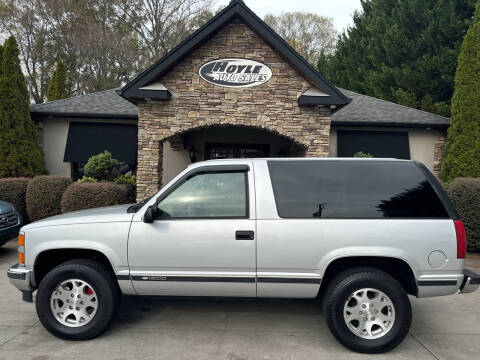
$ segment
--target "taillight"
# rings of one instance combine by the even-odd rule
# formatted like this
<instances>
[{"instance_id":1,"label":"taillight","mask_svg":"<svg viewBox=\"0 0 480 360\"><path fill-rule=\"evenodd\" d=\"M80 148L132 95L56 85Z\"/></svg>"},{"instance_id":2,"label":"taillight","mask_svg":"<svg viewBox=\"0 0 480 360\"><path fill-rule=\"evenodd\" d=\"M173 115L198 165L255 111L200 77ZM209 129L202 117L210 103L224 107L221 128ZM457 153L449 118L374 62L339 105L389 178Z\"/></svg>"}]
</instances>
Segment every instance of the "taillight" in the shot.
<instances>
[{"instance_id":1,"label":"taillight","mask_svg":"<svg viewBox=\"0 0 480 360\"><path fill-rule=\"evenodd\" d=\"M454 220L454 224L456 233L457 245L457 258L460 259L464 259L466 255L466 234L463 223L461 220Z\"/></svg>"},{"instance_id":2,"label":"taillight","mask_svg":"<svg viewBox=\"0 0 480 360\"><path fill-rule=\"evenodd\" d=\"M20 233L18 236L18 251L19 263L21 264L25 264L25 237L24 233Z\"/></svg>"}]
</instances>

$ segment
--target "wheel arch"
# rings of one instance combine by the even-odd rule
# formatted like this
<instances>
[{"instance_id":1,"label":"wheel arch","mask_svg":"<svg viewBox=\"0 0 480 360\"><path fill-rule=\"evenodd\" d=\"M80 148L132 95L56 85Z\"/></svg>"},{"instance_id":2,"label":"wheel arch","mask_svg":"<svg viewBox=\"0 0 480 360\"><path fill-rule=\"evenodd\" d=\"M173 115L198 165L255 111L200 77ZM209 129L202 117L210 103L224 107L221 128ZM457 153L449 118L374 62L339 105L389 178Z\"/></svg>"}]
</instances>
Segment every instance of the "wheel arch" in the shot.
<instances>
[{"instance_id":1,"label":"wheel arch","mask_svg":"<svg viewBox=\"0 0 480 360\"><path fill-rule=\"evenodd\" d=\"M38 286L43 278L50 270L64 262L75 259L92 259L103 264L115 275L115 268L109 258L101 251L96 249L74 248L57 248L53 249L48 249L41 252L36 256L33 268L33 281L36 288Z\"/></svg>"},{"instance_id":2,"label":"wheel arch","mask_svg":"<svg viewBox=\"0 0 480 360\"><path fill-rule=\"evenodd\" d=\"M414 272L410 264L402 258L387 256L356 255L358 256L345 256L336 258L331 260L326 267L322 279L319 294L322 294L329 282L340 272L349 268L358 267L372 267L385 272L397 280L404 288L408 294L416 296L418 295L418 288Z\"/></svg>"}]
</instances>

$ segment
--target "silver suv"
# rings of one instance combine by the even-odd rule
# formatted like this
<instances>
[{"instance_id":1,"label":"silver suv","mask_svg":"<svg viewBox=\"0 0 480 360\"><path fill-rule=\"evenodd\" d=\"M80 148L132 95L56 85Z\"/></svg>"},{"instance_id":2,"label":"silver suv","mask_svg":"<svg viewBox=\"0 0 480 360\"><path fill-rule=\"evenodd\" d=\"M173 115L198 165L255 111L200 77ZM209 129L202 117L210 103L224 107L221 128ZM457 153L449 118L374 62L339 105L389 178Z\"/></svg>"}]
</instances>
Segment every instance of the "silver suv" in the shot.
<instances>
[{"instance_id":1,"label":"silver suv","mask_svg":"<svg viewBox=\"0 0 480 360\"><path fill-rule=\"evenodd\" d=\"M121 294L144 295L308 298L323 297L323 311L328 325L337 340L354 351L376 353L388 351L400 343L409 331L412 313L408 296L425 297L471 292L479 287L480 277L464 268L466 241L463 225L441 186L426 168L417 162L387 159L303 159L242 159L206 161L191 165L153 196L137 204L80 211L53 217L24 226L19 237L19 256L22 261L8 270L10 282L23 292L24 300L31 300L33 291L37 288L36 309L42 324L54 335L67 339L87 339L95 337L107 328L118 307Z\"/></svg>"}]
</instances>

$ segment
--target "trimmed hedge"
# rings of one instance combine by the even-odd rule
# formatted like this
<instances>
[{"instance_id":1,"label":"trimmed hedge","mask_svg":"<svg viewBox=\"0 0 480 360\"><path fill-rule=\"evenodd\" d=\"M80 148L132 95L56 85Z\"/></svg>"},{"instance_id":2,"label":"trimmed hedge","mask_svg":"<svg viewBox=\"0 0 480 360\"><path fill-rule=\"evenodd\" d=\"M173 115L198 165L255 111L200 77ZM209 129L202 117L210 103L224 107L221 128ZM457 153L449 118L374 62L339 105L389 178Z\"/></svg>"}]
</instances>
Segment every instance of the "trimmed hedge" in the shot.
<instances>
[{"instance_id":1,"label":"trimmed hedge","mask_svg":"<svg viewBox=\"0 0 480 360\"><path fill-rule=\"evenodd\" d=\"M467 249L470 251L480 251L480 178L457 178L446 186L446 190L450 198L454 204L464 224L467 237Z\"/></svg>"},{"instance_id":2,"label":"trimmed hedge","mask_svg":"<svg viewBox=\"0 0 480 360\"><path fill-rule=\"evenodd\" d=\"M8 202L13 204L18 213L23 217L25 223L27 222L26 199L25 201L26 195L27 186L31 179L27 178L0 178L0 200Z\"/></svg>"},{"instance_id":3,"label":"trimmed hedge","mask_svg":"<svg viewBox=\"0 0 480 360\"><path fill-rule=\"evenodd\" d=\"M126 186L116 184L108 182L101 182L97 183L75 183L69 186L63 195L61 206L63 213L79 210L100 207L122 204L127 204L131 202L129 198L129 192Z\"/></svg>"},{"instance_id":4,"label":"trimmed hedge","mask_svg":"<svg viewBox=\"0 0 480 360\"><path fill-rule=\"evenodd\" d=\"M26 195L27 214L30 221L36 221L54 215L61 214L61 200L64 193L68 186L72 184L72 180L68 177L54 176L39 176L32 179L28 185Z\"/></svg>"}]
</instances>

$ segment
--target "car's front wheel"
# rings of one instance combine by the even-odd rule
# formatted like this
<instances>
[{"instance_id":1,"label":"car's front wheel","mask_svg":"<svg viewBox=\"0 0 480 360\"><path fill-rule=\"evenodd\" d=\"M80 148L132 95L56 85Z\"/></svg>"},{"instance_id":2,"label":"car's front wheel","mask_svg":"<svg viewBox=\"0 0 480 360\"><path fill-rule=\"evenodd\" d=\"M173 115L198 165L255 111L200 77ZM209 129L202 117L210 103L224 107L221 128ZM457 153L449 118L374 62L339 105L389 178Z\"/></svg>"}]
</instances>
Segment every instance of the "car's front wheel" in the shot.
<instances>
[{"instance_id":1,"label":"car's front wheel","mask_svg":"<svg viewBox=\"0 0 480 360\"><path fill-rule=\"evenodd\" d=\"M66 262L52 269L42 280L39 286L36 298L36 305L37 313L42 324L50 333L63 339L82 340L96 337L108 327L118 307L120 296L117 284L110 271L102 264L92 260L79 259Z\"/></svg>"},{"instance_id":2,"label":"car's front wheel","mask_svg":"<svg viewBox=\"0 0 480 360\"><path fill-rule=\"evenodd\" d=\"M408 333L411 322L411 307L407 294L399 282L386 273L373 268L358 268L345 271L336 276L330 283L325 292L324 307L324 314L329 328L338 341L351 350L364 353L380 353L388 351L397 346Z\"/></svg>"}]
</instances>

